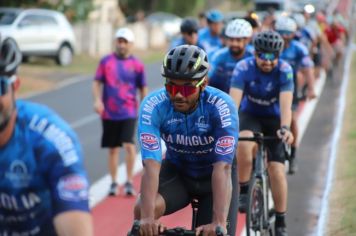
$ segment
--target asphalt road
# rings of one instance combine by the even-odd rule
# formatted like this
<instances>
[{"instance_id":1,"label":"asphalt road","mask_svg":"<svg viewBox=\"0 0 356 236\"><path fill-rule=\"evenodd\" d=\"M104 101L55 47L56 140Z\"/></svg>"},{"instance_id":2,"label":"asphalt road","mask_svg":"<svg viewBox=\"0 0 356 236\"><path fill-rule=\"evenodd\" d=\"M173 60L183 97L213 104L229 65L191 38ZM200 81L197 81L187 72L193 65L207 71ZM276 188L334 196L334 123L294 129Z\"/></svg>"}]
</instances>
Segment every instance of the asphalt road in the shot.
<instances>
[{"instance_id":1,"label":"asphalt road","mask_svg":"<svg viewBox=\"0 0 356 236\"><path fill-rule=\"evenodd\" d=\"M87 169L90 181L92 182L107 174L107 152L100 149L101 129L101 123L98 116L94 112L92 104L92 94L91 89L92 81L92 77L83 77L81 81L55 90L31 97L30 100L44 104L48 106L54 110L68 122L74 128L80 139L85 155L85 165ZM147 81L150 91L154 90L163 85L163 80L160 74L160 63L146 65L147 77Z\"/></svg>"}]
</instances>

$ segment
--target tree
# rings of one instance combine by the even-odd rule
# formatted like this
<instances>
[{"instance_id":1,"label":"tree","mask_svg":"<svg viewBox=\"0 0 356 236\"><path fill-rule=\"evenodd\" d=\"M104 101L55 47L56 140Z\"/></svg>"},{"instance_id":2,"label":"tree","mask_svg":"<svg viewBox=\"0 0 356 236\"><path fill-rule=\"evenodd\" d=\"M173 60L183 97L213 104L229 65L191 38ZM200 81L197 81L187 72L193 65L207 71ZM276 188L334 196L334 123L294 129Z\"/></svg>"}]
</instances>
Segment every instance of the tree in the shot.
<instances>
[{"instance_id":1,"label":"tree","mask_svg":"<svg viewBox=\"0 0 356 236\"><path fill-rule=\"evenodd\" d=\"M89 13L93 8L92 0L1 0L0 6L5 7L9 7L32 8L42 8L56 10L64 13L70 21L79 21L86 20Z\"/></svg>"}]
</instances>

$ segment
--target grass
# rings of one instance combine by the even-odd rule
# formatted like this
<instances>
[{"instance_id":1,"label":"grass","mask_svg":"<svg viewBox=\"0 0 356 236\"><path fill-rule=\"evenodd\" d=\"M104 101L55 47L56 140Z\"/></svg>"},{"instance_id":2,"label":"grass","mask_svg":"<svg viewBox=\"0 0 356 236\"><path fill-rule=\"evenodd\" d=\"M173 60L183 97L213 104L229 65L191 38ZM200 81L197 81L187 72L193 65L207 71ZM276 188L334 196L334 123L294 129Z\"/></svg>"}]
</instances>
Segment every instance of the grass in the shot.
<instances>
[{"instance_id":1,"label":"grass","mask_svg":"<svg viewBox=\"0 0 356 236\"><path fill-rule=\"evenodd\" d=\"M354 53L351 66L350 77L347 96L347 102L346 106L342 136L339 147L338 160L336 163L336 170L331 197L330 210L329 214L328 235L347 236L352 235L356 235L356 192L355 188L356 178L356 101L356 93L353 92L356 90L356 53Z\"/></svg>"}]
</instances>

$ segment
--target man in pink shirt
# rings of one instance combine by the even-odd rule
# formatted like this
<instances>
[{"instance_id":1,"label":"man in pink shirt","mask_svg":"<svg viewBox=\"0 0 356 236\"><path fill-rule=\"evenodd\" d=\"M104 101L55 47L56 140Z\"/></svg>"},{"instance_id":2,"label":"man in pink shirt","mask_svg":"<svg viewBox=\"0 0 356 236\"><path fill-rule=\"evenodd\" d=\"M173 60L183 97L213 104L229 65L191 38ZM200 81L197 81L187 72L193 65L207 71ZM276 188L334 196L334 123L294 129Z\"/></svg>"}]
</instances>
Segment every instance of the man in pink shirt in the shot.
<instances>
[{"instance_id":1,"label":"man in pink shirt","mask_svg":"<svg viewBox=\"0 0 356 236\"><path fill-rule=\"evenodd\" d=\"M137 115L138 103L136 99L137 90L139 89L141 101L147 94L146 78L143 63L131 54L134 38L133 32L127 28L120 28L115 35L115 52L112 53L102 58L96 72L93 84L94 108L97 113L101 116L103 128L103 133L101 143L101 147L109 149L109 170L112 181L109 192L109 195L113 196L117 195L118 191L116 179L117 177L117 169L119 157L119 148L123 146L127 153L126 158L127 180L124 186L125 195L136 195L132 184L133 170L136 154L136 148L134 142L134 137Z\"/></svg>"}]
</instances>

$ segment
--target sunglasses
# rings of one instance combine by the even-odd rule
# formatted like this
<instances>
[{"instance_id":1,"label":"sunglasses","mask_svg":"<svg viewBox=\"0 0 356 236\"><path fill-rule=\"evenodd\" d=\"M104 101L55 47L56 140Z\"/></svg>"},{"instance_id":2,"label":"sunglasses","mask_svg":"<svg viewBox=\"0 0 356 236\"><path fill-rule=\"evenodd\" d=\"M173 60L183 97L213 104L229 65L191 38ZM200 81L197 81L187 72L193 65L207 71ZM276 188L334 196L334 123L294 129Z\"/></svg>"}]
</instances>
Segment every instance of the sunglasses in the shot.
<instances>
[{"instance_id":1,"label":"sunglasses","mask_svg":"<svg viewBox=\"0 0 356 236\"><path fill-rule=\"evenodd\" d=\"M2 96L6 94L9 90L9 85L10 85L16 80L16 76L14 75L12 76L0 76L0 96Z\"/></svg>"},{"instance_id":2,"label":"sunglasses","mask_svg":"<svg viewBox=\"0 0 356 236\"><path fill-rule=\"evenodd\" d=\"M198 89L200 85L204 82L204 77L203 79L199 81L196 85L176 85L168 83L165 84L165 87L167 91L171 96L175 96L178 92L184 97L187 97L195 93Z\"/></svg>"},{"instance_id":3,"label":"sunglasses","mask_svg":"<svg viewBox=\"0 0 356 236\"><path fill-rule=\"evenodd\" d=\"M278 30L277 32L282 36L290 36L294 33L293 32L286 30Z\"/></svg>"},{"instance_id":4,"label":"sunglasses","mask_svg":"<svg viewBox=\"0 0 356 236\"><path fill-rule=\"evenodd\" d=\"M274 53L273 53L257 52L257 55L259 59L266 61L272 61L278 58L278 54Z\"/></svg>"}]
</instances>

